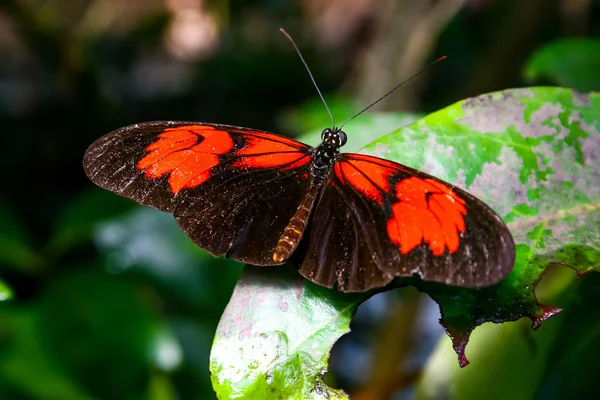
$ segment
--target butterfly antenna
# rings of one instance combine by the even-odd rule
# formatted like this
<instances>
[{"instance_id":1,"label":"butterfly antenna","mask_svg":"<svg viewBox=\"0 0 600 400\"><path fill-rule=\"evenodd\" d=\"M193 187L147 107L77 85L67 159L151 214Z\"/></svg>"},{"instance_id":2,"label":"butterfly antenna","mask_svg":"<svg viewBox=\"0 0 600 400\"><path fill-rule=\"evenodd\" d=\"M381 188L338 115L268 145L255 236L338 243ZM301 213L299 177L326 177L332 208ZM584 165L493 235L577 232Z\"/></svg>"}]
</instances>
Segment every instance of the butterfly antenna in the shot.
<instances>
[{"instance_id":1,"label":"butterfly antenna","mask_svg":"<svg viewBox=\"0 0 600 400\"><path fill-rule=\"evenodd\" d=\"M394 92L396 90L419 75L425 71L430 67L446 58L446 56L443 56L432 62L415 74L399 84L390 90L376 101L372 103L361 111L356 114L341 125L339 129L342 129L346 124L374 106Z\"/></svg>"},{"instance_id":2,"label":"butterfly antenna","mask_svg":"<svg viewBox=\"0 0 600 400\"><path fill-rule=\"evenodd\" d=\"M282 28L279 30L287 37L294 47L301 60L305 67L318 93L331 119L332 123L332 127L335 127L334 119L330 110L328 107L326 102L311 72L300 51L291 36Z\"/></svg>"}]
</instances>

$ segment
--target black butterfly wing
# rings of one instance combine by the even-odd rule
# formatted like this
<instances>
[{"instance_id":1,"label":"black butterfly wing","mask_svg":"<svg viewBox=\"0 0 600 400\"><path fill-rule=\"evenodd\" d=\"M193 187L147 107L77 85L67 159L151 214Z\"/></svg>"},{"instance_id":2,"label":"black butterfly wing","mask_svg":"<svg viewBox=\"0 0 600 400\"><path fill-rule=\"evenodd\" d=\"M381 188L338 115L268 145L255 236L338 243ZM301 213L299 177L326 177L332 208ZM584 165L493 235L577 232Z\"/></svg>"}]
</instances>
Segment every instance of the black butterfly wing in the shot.
<instances>
[{"instance_id":1,"label":"black butterfly wing","mask_svg":"<svg viewBox=\"0 0 600 400\"><path fill-rule=\"evenodd\" d=\"M307 191L310 179L308 172L311 156L310 147L296 141L271 133L230 126L189 122L150 122L130 126L117 130L99 139L88 148L84 157L84 168L89 178L97 185L145 205L149 205L173 214L181 228L198 246L216 255L224 255L240 261L256 265L274 265L272 255L281 234Z\"/></svg>"},{"instance_id":2,"label":"black butterfly wing","mask_svg":"<svg viewBox=\"0 0 600 400\"><path fill-rule=\"evenodd\" d=\"M515 251L513 239L504 222L484 203L468 193L423 172L385 160L360 154L342 154L334 168L315 208L310 229L307 233L306 253L300 270L301 274L318 284L329 287L336 285L342 291L359 292L383 286L398 276L418 275L424 280L468 287L481 287L496 283L508 275L514 265Z\"/></svg>"}]
</instances>

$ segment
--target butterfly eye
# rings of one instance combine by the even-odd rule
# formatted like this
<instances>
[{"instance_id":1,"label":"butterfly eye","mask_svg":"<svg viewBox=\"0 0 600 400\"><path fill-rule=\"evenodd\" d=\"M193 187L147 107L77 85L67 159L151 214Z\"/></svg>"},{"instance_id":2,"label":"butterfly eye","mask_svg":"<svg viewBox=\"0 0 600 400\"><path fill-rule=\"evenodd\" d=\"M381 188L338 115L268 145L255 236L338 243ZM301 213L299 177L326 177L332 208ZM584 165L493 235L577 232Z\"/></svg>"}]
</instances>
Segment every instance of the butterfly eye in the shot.
<instances>
[{"instance_id":1,"label":"butterfly eye","mask_svg":"<svg viewBox=\"0 0 600 400\"><path fill-rule=\"evenodd\" d=\"M324 141L330 136L332 131L331 130L330 128L327 128L323 130L321 136L321 140Z\"/></svg>"},{"instance_id":2,"label":"butterfly eye","mask_svg":"<svg viewBox=\"0 0 600 400\"><path fill-rule=\"evenodd\" d=\"M347 141L347 136L345 132L340 130L339 133L340 145L339 145L340 147L345 145Z\"/></svg>"}]
</instances>

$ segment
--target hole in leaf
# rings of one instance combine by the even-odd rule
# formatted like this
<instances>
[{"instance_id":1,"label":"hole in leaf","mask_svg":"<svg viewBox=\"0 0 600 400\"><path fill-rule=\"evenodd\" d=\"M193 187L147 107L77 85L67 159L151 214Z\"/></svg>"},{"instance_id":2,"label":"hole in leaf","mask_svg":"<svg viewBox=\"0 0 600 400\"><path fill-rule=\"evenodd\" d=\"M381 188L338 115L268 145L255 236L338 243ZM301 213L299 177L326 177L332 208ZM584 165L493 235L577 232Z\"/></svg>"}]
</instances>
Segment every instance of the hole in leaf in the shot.
<instances>
[{"instance_id":1,"label":"hole in leaf","mask_svg":"<svg viewBox=\"0 0 600 400\"><path fill-rule=\"evenodd\" d=\"M426 295L422 294L412 287L377 294L360 305L351 323L351 332L341 338L333 347L330 358L330 368L324 379L328 385L342 389L354 399L380 398L385 399L401 392L411 391L429 355L432 351L443 331L438 321L440 316L438 306Z\"/></svg>"}]
</instances>

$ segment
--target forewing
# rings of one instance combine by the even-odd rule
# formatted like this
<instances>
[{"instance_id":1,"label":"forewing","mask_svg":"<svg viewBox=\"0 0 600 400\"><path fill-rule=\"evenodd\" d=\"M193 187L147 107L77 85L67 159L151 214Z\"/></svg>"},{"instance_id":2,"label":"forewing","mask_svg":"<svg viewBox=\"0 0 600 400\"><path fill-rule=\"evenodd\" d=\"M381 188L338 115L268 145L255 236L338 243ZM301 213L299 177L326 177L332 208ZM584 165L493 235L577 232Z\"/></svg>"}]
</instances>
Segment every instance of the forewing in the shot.
<instances>
[{"instance_id":1,"label":"forewing","mask_svg":"<svg viewBox=\"0 0 600 400\"><path fill-rule=\"evenodd\" d=\"M94 183L116 193L173 214L183 231L200 247L216 255L226 255L237 260L257 265L273 265L272 253L282 232L297 208L308 186L309 179L310 147L296 141L271 133L224 125L183 122L152 122L134 125L117 130L99 139L90 146L84 157L84 170Z\"/></svg>"},{"instance_id":2,"label":"forewing","mask_svg":"<svg viewBox=\"0 0 600 400\"><path fill-rule=\"evenodd\" d=\"M515 257L514 242L505 224L488 206L467 192L420 171L375 157L356 154L343 154L333 169L314 214L301 272L306 277L320 284L331 287L337 283L339 289L345 291L364 291L387 284L395 277L417 275L424 280L468 287L481 287L497 283L511 271Z\"/></svg>"}]
</instances>

